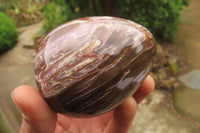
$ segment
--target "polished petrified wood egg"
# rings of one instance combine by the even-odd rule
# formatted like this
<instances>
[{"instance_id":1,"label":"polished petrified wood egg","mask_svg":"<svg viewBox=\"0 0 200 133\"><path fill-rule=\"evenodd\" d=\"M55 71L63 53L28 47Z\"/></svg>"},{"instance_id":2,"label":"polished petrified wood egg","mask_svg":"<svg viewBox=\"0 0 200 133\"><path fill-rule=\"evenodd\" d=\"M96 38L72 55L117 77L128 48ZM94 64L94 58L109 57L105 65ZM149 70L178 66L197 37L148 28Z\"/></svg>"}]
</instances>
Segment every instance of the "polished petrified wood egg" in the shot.
<instances>
[{"instance_id":1,"label":"polished petrified wood egg","mask_svg":"<svg viewBox=\"0 0 200 133\"><path fill-rule=\"evenodd\" d=\"M156 43L152 34L145 28L138 24L128 20L112 17L85 17L87 18L82 18L71 21L60 26L47 35L42 42L36 57L35 68L35 76L39 90L39 91L49 105L54 111L76 117L88 117L98 115L110 111L121 103L125 99L134 93L141 84L149 72L152 66L156 50Z\"/></svg>"}]
</instances>

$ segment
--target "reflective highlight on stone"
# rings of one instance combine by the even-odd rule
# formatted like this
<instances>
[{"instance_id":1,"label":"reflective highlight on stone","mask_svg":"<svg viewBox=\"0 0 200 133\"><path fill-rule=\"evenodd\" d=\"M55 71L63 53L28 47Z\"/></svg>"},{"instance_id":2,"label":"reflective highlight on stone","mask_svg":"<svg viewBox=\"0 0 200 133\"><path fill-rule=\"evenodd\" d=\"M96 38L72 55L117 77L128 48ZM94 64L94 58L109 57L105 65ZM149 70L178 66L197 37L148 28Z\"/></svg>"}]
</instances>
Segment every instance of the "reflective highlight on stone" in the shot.
<instances>
[{"instance_id":1,"label":"reflective highlight on stone","mask_svg":"<svg viewBox=\"0 0 200 133\"><path fill-rule=\"evenodd\" d=\"M76 117L89 117L102 114L111 110L120 104L122 101L135 92L149 72L152 66L156 48L156 43L154 37L147 29L136 23L124 19L111 17L87 17L71 21L62 25L54 30L43 40L36 57L35 68L35 76L40 93L54 111Z\"/></svg>"}]
</instances>

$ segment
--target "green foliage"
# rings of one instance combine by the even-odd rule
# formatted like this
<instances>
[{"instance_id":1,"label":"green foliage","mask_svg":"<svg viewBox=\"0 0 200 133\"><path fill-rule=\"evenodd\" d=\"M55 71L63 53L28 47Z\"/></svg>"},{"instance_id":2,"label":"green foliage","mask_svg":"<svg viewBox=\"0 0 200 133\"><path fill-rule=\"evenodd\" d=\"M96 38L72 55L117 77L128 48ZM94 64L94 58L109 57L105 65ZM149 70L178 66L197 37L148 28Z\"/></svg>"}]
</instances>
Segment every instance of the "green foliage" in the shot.
<instances>
[{"instance_id":1,"label":"green foliage","mask_svg":"<svg viewBox=\"0 0 200 133\"><path fill-rule=\"evenodd\" d=\"M128 18L126 19L131 19L131 21L134 17L134 6L133 6L135 1L137 0L116 0L119 6L118 10L119 8L119 17Z\"/></svg>"},{"instance_id":2,"label":"green foliage","mask_svg":"<svg viewBox=\"0 0 200 133\"><path fill-rule=\"evenodd\" d=\"M116 0L108 0L110 1L104 0L57 0L53 0L53 1L45 6L43 10L43 14L45 17L45 21L43 27L38 34L42 34L51 30L63 23L65 23L67 21L82 17L91 16L113 16L123 17L127 16L126 19L131 14L127 12L132 9L132 5L131 7L130 4L132 0L124 0L126 1L117 0L117 4L115 1ZM125 5L129 7L122 7L121 4L127 4ZM115 8L110 8L113 6ZM118 10L119 7L120 10Z\"/></svg>"},{"instance_id":3,"label":"green foliage","mask_svg":"<svg viewBox=\"0 0 200 133\"><path fill-rule=\"evenodd\" d=\"M39 34L44 34L44 33L49 31L53 29L62 24L68 20L68 15L69 17L70 11L68 5L67 6L64 2L62 6L61 2L60 4L53 2L52 2L48 4L43 8L43 14L45 17L44 23L42 28Z\"/></svg>"},{"instance_id":4,"label":"green foliage","mask_svg":"<svg viewBox=\"0 0 200 133\"><path fill-rule=\"evenodd\" d=\"M8 1L0 0L0 12L5 12L7 7L11 5L9 4L12 2Z\"/></svg>"},{"instance_id":5,"label":"green foliage","mask_svg":"<svg viewBox=\"0 0 200 133\"><path fill-rule=\"evenodd\" d=\"M176 59L171 60L169 62L170 68L173 74L176 75L178 74L179 70L179 68L178 63Z\"/></svg>"},{"instance_id":6,"label":"green foliage","mask_svg":"<svg viewBox=\"0 0 200 133\"><path fill-rule=\"evenodd\" d=\"M48 10L48 15L52 15L55 17L54 15L57 14L60 19L52 19L48 19L48 24L55 25L49 28L57 27L59 23L63 23L69 20L82 17L89 16L113 16L120 17L136 21L149 29L155 36L158 40L169 41L173 42L178 28L178 24L180 16L180 10L185 6L189 4L189 0L53 0L52 11ZM58 6L62 9L53 9Z\"/></svg>"},{"instance_id":7,"label":"green foliage","mask_svg":"<svg viewBox=\"0 0 200 133\"><path fill-rule=\"evenodd\" d=\"M13 18L16 23L18 26L22 26L38 22L42 20L43 18L43 17L40 11L42 8L44 4L45 3L41 1L29 0L0 0L0 11L1 11L7 14L12 18Z\"/></svg>"},{"instance_id":8,"label":"green foliage","mask_svg":"<svg viewBox=\"0 0 200 133\"><path fill-rule=\"evenodd\" d=\"M54 0L55 2L61 6L64 6L65 8L65 9L69 10L68 13L68 19L66 20L70 20L82 17L95 15L95 13L97 9L96 8L96 7L97 6L93 7L93 3L90 3L94 1L95 0L69 0L71 1L65 0ZM97 0L95 1L100 1L98 0Z\"/></svg>"},{"instance_id":9,"label":"green foliage","mask_svg":"<svg viewBox=\"0 0 200 133\"><path fill-rule=\"evenodd\" d=\"M178 24L180 16L180 11L184 6L189 4L188 0L158 0L160 1L154 0L145 0L141 1L137 0L135 3L134 7L135 13L135 21L141 24L149 29L156 37L157 38L164 41L170 41L174 42L174 40L176 33L178 29Z\"/></svg>"},{"instance_id":10,"label":"green foliage","mask_svg":"<svg viewBox=\"0 0 200 133\"><path fill-rule=\"evenodd\" d=\"M18 33L17 29L13 20L4 14L5 13L0 12L0 53L1 53L7 50L12 47L12 46L16 44L18 37Z\"/></svg>"},{"instance_id":11,"label":"green foliage","mask_svg":"<svg viewBox=\"0 0 200 133\"><path fill-rule=\"evenodd\" d=\"M57 4L58 3L66 3L70 9L71 13L71 14L69 18L70 19L78 18L88 16L114 16L119 17L130 18L131 15L132 17L133 7L133 1L136 1L134 0L78 0L69 0L71 1L65 0L55 0Z\"/></svg>"}]
</instances>

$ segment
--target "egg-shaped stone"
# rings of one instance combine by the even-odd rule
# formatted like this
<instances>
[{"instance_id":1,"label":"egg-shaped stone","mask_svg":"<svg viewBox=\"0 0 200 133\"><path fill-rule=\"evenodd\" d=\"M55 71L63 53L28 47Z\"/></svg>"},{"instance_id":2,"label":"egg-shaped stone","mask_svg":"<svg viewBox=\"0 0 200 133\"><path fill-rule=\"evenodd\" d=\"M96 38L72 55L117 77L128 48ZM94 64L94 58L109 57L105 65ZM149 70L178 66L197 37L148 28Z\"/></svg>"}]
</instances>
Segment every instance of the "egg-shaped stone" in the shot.
<instances>
[{"instance_id":1,"label":"egg-shaped stone","mask_svg":"<svg viewBox=\"0 0 200 133\"><path fill-rule=\"evenodd\" d=\"M154 59L156 51L156 42L152 34L144 27L132 21L114 17L87 17L78 19L65 23L54 30L45 37L41 44L36 57L35 66L35 76L39 91L49 105L54 111L75 117L89 117L99 115L108 112L123 102L126 98L134 93L139 87L151 69Z\"/></svg>"}]
</instances>

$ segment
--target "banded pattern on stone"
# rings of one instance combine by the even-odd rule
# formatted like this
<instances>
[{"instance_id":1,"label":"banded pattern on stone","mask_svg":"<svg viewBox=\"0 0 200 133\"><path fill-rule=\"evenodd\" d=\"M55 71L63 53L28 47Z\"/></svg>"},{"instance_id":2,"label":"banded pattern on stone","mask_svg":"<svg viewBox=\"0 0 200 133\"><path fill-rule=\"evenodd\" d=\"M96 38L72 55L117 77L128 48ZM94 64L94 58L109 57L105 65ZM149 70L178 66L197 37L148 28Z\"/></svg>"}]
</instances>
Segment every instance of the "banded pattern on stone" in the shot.
<instances>
[{"instance_id":1,"label":"banded pattern on stone","mask_svg":"<svg viewBox=\"0 0 200 133\"><path fill-rule=\"evenodd\" d=\"M126 98L135 92L149 72L152 66L156 48L156 43L152 34L145 28L138 24L131 21L119 18L109 17L88 17L71 21L62 25L51 32L43 41L36 57L35 68L35 76L38 86L40 92L52 109L58 112L77 117L87 117L104 113L112 109L121 103Z\"/></svg>"}]
</instances>

